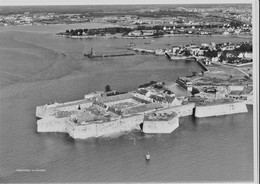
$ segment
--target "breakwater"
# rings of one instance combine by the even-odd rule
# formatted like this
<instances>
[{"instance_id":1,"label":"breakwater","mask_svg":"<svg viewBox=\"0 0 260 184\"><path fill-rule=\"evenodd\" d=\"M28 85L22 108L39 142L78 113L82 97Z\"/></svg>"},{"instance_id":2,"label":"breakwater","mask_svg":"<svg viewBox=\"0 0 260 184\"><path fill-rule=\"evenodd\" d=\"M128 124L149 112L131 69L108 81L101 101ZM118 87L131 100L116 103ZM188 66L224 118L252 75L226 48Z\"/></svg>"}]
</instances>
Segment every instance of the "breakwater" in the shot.
<instances>
[{"instance_id":1,"label":"breakwater","mask_svg":"<svg viewBox=\"0 0 260 184\"><path fill-rule=\"evenodd\" d=\"M204 71L209 71L205 65L200 61L197 59L196 58L197 63L202 67Z\"/></svg>"},{"instance_id":2,"label":"breakwater","mask_svg":"<svg viewBox=\"0 0 260 184\"><path fill-rule=\"evenodd\" d=\"M151 54L155 54L156 51L154 49L150 49L136 48L129 48L127 49L132 50L136 52L142 53L145 54L143 53Z\"/></svg>"},{"instance_id":3,"label":"breakwater","mask_svg":"<svg viewBox=\"0 0 260 184\"><path fill-rule=\"evenodd\" d=\"M121 54L102 54L98 55L84 54L84 56L91 58L106 57L112 57L127 56L132 56L136 54L133 53L125 53Z\"/></svg>"}]
</instances>

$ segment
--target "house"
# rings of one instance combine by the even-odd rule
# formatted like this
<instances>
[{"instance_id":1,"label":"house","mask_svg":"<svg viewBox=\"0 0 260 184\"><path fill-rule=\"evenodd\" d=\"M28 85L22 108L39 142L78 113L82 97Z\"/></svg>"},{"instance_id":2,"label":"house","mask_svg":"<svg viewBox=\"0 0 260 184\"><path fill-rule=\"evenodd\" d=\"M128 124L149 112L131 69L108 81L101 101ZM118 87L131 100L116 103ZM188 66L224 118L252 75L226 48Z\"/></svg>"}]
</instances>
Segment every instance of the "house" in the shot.
<instances>
[{"instance_id":1,"label":"house","mask_svg":"<svg viewBox=\"0 0 260 184\"><path fill-rule=\"evenodd\" d=\"M166 96L165 99L165 103L162 105L166 104L164 105L171 106L177 106L182 104L181 100L180 100L173 96L172 97L170 96Z\"/></svg>"},{"instance_id":2,"label":"house","mask_svg":"<svg viewBox=\"0 0 260 184\"><path fill-rule=\"evenodd\" d=\"M155 55L165 55L165 49L156 49L155 51Z\"/></svg>"},{"instance_id":3,"label":"house","mask_svg":"<svg viewBox=\"0 0 260 184\"><path fill-rule=\"evenodd\" d=\"M204 47L209 47L209 44L207 43L202 43L201 46Z\"/></svg>"},{"instance_id":4,"label":"house","mask_svg":"<svg viewBox=\"0 0 260 184\"><path fill-rule=\"evenodd\" d=\"M183 103L174 96L167 96L169 95L164 96L152 95L149 97L154 100L152 101L155 102L162 104L163 107L176 106L180 105Z\"/></svg>"},{"instance_id":5,"label":"house","mask_svg":"<svg viewBox=\"0 0 260 184\"><path fill-rule=\"evenodd\" d=\"M146 36L153 36L156 31L154 30L142 30L143 35Z\"/></svg>"},{"instance_id":6,"label":"house","mask_svg":"<svg viewBox=\"0 0 260 184\"><path fill-rule=\"evenodd\" d=\"M227 31L223 32L223 35L227 35L231 34Z\"/></svg>"},{"instance_id":7,"label":"house","mask_svg":"<svg viewBox=\"0 0 260 184\"><path fill-rule=\"evenodd\" d=\"M223 51L225 50L230 51L235 49L237 47L234 45L228 45L221 48L222 52Z\"/></svg>"},{"instance_id":8,"label":"house","mask_svg":"<svg viewBox=\"0 0 260 184\"><path fill-rule=\"evenodd\" d=\"M179 46L173 46L172 49L172 54L176 54L175 55L179 52L180 48Z\"/></svg>"},{"instance_id":9,"label":"house","mask_svg":"<svg viewBox=\"0 0 260 184\"><path fill-rule=\"evenodd\" d=\"M140 31L133 31L129 33L128 32L128 36L141 36L142 34L142 32Z\"/></svg>"},{"instance_id":10,"label":"house","mask_svg":"<svg viewBox=\"0 0 260 184\"><path fill-rule=\"evenodd\" d=\"M196 46L193 46L189 48L191 54L194 55L199 55L199 52L201 55L201 51L200 48Z\"/></svg>"},{"instance_id":11,"label":"house","mask_svg":"<svg viewBox=\"0 0 260 184\"><path fill-rule=\"evenodd\" d=\"M216 62L220 61L219 60L219 57L212 57L211 60L213 63Z\"/></svg>"},{"instance_id":12,"label":"house","mask_svg":"<svg viewBox=\"0 0 260 184\"><path fill-rule=\"evenodd\" d=\"M244 52L244 57L248 59L252 59L253 57L252 53L246 52L245 54Z\"/></svg>"}]
</instances>

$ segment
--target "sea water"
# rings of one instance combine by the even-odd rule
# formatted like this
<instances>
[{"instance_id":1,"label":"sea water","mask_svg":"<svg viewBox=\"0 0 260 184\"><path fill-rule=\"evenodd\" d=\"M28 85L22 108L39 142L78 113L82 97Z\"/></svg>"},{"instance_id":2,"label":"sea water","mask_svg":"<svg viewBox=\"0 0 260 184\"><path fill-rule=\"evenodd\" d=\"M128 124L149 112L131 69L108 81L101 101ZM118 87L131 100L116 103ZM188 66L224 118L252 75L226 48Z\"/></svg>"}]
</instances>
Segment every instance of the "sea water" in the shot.
<instances>
[{"instance_id":1,"label":"sea water","mask_svg":"<svg viewBox=\"0 0 260 184\"><path fill-rule=\"evenodd\" d=\"M0 28L0 80L1 84L0 135L0 157L1 161L0 174L0 182L4 183L9 182L132 182L189 182L216 181L220 182L229 181L253 181L253 129L252 106L248 106L249 113L198 119L191 117L180 118L180 127L170 134L144 134L138 131L107 137L83 140L74 140L64 133L37 133L35 111L36 106L56 101L62 102L80 99L87 93L97 90L104 90L105 85L110 85L112 89L123 91L133 90L143 83L152 81L174 81L180 76L190 75L194 71L198 72L202 70L195 62L169 61L165 56L141 55L122 57L92 59L82 56L92 48L97 52L118 52L126 51L125 47L130 41L126 39L106 39L102 38L88 39L73 39L53 36L54 33L70 29L76 25L58 25L54 26L27 26ZM196 37L178 36L174 37L145 40L141 39L134 40L137 47L158 48L171 48L168 44L175 45L187 44L192 42L199 43L207 43L212 42L219 43L228 41L232 42L249 41L243 38L218 36L206 37ZM145 159L145 155L148 151L152 155L149 163ZM152 43L148 45L144 43L148 41ZM85 24L90 27L94 24Z\"/></svg>"}]
</instances>

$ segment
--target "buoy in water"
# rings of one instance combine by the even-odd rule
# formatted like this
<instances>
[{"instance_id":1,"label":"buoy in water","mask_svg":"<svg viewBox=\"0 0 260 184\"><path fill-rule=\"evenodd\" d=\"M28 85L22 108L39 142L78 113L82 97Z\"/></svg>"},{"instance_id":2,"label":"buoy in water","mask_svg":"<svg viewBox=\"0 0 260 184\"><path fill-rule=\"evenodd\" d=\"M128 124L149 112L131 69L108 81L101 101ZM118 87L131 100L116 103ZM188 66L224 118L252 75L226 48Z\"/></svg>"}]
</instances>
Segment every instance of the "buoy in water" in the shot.
<instances>
[{"instance_id":1,"label":"buoy in water","mask_svg":"<svg viewBox=\"0 0 260 184\"><path fill-rule=\"evenodd\" d=\"M146 159L146 160L150 160L150 154L148 153L145 155Z\"/></svg>"}]
</instances>

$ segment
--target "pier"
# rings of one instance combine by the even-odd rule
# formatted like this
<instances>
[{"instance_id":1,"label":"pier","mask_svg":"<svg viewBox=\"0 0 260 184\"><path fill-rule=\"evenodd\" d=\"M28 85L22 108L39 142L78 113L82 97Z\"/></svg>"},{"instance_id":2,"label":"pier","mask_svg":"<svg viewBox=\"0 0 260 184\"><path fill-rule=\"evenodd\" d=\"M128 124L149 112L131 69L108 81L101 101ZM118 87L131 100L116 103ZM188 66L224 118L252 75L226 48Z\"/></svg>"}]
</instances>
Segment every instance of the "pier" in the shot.
<instances>
[{"instance_id":1,"label":"pier","mask_svg":"<svg viewBox=\"0 0 260 184\"><path fill-rule=\"evenodd\" d=\"M103 57L112 57L127 56L131 56L136 54L133 53L126 53L122 54L110 54L102 55L104 54L99 55L95 55L85 54L83 55L86 56L90 58Z\"/></svg>"},{"instance_id":2,"label":"pier","mask_svg":"<svg viewBox=\"0 0 260 184\"><path fill-rule=\"evenodd\" d=\"M136 54L134 53L125 53L111 54L100 54L98 55L94 54L92 47L91 50L88 54L84 54L84 56L91 58L104 57L114 57L127 56L131 56Z\"/></svg>"}]
</instances>

